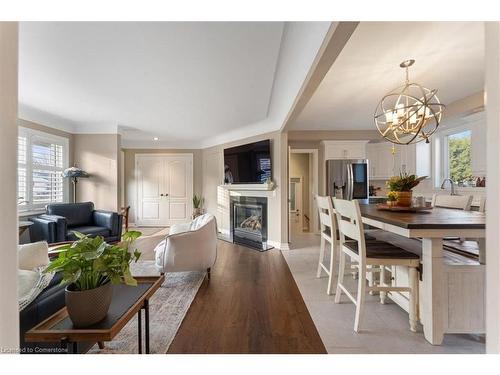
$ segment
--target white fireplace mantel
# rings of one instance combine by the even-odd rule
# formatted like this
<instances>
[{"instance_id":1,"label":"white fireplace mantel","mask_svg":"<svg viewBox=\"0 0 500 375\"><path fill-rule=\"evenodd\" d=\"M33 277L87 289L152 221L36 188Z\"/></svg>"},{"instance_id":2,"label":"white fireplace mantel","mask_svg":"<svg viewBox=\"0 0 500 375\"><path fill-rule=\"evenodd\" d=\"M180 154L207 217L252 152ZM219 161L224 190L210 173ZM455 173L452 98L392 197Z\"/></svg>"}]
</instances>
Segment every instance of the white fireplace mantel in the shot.
<instances>
[{"instance_id":1,"label":"white fireplace mantel","mask_svg":"<svg viewBox=\"0 0 500 375\"><path fill-rule=\"evenodd\" d=\"M243 184L233 185L225 184L223 185L219 185L219 188L226 190L230 196L237 196L260 197L276 197L276 186L272 185L262 184Z\"/></svg>"}]
</instances>

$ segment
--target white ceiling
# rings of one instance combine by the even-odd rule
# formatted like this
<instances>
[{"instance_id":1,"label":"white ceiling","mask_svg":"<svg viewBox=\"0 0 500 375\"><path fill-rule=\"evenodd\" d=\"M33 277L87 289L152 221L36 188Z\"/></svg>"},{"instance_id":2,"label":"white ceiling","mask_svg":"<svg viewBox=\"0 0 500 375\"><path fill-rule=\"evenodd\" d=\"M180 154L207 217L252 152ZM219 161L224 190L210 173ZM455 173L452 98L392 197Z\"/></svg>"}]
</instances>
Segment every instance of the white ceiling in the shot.
<instances>
[{"instance_id":1,"label":"white ceiling","mask_svg":"<svg viewBox=\"0 0 500 375\"><path fill-rule=\"evenodd\" d=\"M49 22L40 23L24 22L20 25L19 76L19 117L76 133L116 133L117 129L121 132L125 141L150 141L157 135L163 147L196 147L205 139L256 123L267 117L283 30L283 22L194 23L68 22L63 23Z\"/></svg>"},{"instance_id":2,"label":"white ceiling","mask_svg":"<svg viewBox=\"0 0 500 375\"><path fill-rule=\"evenodd\" d=\"M427 87L438 89L438 96L443 103L447 104L481 91L484 85L484 22L361 22L311 99L294 123L290 124L289 130L352 130L373 129L373 113L378 102L387 92L404 83L404 71L398 66L401 61L412 58L417 61L410 71L410 79Z\"/></svg>"}]
</instances>

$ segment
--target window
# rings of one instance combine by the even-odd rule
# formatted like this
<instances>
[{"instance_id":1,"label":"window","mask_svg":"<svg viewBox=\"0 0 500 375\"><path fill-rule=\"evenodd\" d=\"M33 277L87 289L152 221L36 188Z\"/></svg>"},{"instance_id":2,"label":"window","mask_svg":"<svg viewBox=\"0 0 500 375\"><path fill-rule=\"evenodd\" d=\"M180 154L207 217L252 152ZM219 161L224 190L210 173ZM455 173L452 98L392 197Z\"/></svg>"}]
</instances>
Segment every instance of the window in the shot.
<instances>
[{"instance_id":1,"label":"window","mask_svg":"<svg viewBox=\"0 0 500 375\"><path fill-rule=\"evenodd\" d=\"M67 200L67 183L62 176L62 172L68 165L68 140L64 138L25 128L19 128L18 145L18 203L20 211L25 211L42 208L47 204L53 202L63 202Z\"/></svg>"},{"instance_id":2,"label":"window","mask_svg":"<svg viewBox=\"0 0 500 375\"><path fill-rule=\"evenodd\" d=\"M472 129L469 127L462 127L459 129L454 129L443 132L436 144L436 155L439 157L436 160L436 167L438 172L436 175L436 187L440 186L443 179L448 178L452 179L458 187L475 187L475 180L473 172L473 151L477 154L480 150L472 150L473 146L472 137L473 139Z\"/></svg>"}]
</instances>

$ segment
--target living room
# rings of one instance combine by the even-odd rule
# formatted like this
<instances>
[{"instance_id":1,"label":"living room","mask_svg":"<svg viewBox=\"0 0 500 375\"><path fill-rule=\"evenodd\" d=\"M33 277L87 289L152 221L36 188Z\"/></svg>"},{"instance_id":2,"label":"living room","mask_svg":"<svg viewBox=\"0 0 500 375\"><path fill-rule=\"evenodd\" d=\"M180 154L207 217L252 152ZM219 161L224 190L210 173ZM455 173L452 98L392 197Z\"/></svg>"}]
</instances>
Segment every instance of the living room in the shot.
<instances>
[{"instance_id":1,"label":"living room","mask_svg":"<svg viewBox=\"0 0 500 375\"><path fill-rule=\"evenodd\" d=\"M498 144L497 131L500 64L498 22L483 22L484 14L474 21L435 22L355 21L277 21L223 22L116 21L54 22L0 22L0 76L2 84L1 195L16 198L6 203L0 227L6 251L0 274L3 303L0 316L2 351L19 353L158 354L478 354L498 352L498 282L497 226ZM411 84L423 91L423 97L396 92L407 101L386 109L394 88ZM369 246L392 253L381 263L370 263ZM348 243L353 239L366 250L353 250ZM404 206L403 197L409 190L411 204ZM337 182L346 176L353 186ZM307 167L294 167L297 159Z\"/></svg>"}]
</instances>

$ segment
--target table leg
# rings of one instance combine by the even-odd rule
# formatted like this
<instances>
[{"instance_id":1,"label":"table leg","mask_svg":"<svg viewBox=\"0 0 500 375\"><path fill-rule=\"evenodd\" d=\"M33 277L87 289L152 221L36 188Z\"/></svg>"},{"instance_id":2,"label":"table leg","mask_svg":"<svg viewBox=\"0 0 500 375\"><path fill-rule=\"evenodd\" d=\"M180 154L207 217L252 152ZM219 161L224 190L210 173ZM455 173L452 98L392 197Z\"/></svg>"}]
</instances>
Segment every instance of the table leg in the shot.
<instances>
[{"instance_id":1,"label":"table leg","mask_svg":"<svg viewBox=\"0 0 500 375\"><path fill-rule=\"evenodd\" d=\"M149 301L147 298L144 302L145 316L145 353L148 354L150 353L150 349L149 334Z\"/></svg>"},{"instance_id":2,"label":"table leg","mask_svg":"<svg viewBox=\"0 0 500 375\"><path fill-rule=\"evenodd\" d=\"M477 239L479 250L479 260L480 264L486 264L486 239L484 238L479 238Z\"/></svg>"},{"instance_id":3,"label":"table leg","mask_svg":"<svg viewBox=\"0 0 500 375\"><path fill-rule=\"evenodd\" d=\"M422 305L422 313L421 320L423 325L425 338L433 345L441 345L444 336L446 320L445 317L448 309L445 285L445 273L443 259L442 239L436 238L423 238L422 243L422 261L423 265L422 286L422 293L420 297L420 302Z\"/></svg>"},{"instance_id":4,"label":"table leg","mask_svg":"<svg viewBox=\"0 0 500 375\"><path fill-rule=\"evenodd\" d=\"M138 312L138 353L141 354L142 354L142 310L141 308Z\"/></svg>"}]
</instances>

